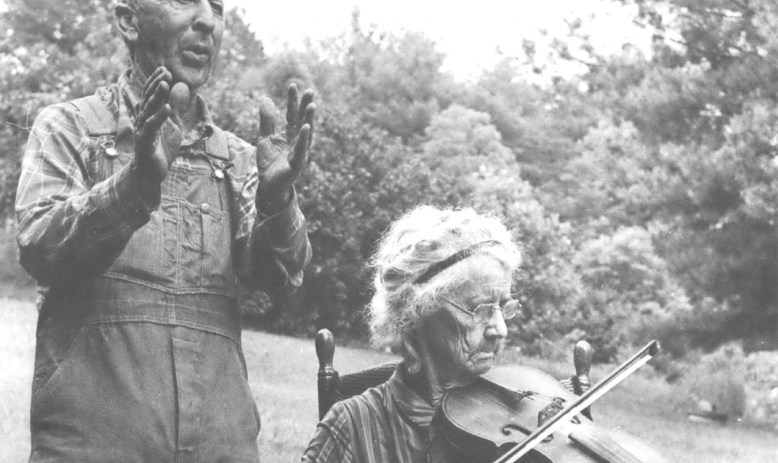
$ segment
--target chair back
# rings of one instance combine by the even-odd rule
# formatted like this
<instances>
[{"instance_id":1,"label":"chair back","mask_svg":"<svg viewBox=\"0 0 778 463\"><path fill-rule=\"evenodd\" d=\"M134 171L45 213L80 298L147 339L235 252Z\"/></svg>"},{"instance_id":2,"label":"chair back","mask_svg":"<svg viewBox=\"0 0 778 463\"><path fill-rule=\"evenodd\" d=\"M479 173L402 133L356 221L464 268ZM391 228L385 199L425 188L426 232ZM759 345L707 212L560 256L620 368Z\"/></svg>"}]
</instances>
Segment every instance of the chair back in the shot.
<instances>
[{"instance_id":1,"label":"chair back","mask_svg":"<svg viewBox=\"0 0 778 463\"><path fill-rule=\"evenodd\" d=\"M337 402L362 393L368 389L379 385L387 381L395 370L397 363L387 363L353 373L340 376L333 366L333 361L335 349L334 337L328 329L321 329L317 333L315 342L316 352L319 362L318 381L318 395L319 419L321 420L330 408ZM587 341L579 341L574 348L574 363L576 374L568 379L561 380L562 384L573 393L580 395L587 391L591 386L589 372L592 361L592 347ZM581 412L591 420L591 412L590 407Z\"/></svg>"},{"instance_id":2,"label":"chair back","mask_svg":"<svg viewBox=\"0 0 778 463\"><path fill-rule=\"evenodd\" d=\"M335 349L334 338L331 332L327 329L322 329L317 334L315 343L317 356L319 360L318 383L318 395L319 415L320 421L330 408L339 401L362 393L368 389L379 385L387 381L395 370L397 363L387 363L353 373L340 376L333 366L333 361Z\"/></svg>"}]
</instances>

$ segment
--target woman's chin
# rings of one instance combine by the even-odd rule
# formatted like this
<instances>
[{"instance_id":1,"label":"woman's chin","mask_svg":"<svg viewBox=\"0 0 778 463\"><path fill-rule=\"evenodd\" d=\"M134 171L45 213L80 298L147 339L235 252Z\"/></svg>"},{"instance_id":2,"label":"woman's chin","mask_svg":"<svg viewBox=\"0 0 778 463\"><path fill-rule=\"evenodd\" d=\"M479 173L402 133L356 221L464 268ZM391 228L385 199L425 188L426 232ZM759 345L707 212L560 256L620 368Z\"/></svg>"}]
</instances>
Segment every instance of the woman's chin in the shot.
<instances>
[{"instance_id":1,"label":"woman's chin","mask_svg":"<svg viewBox=\"0 0 778 463\"><path fill-rule=\"evenodd\" d=\"M470 357L470 369L469 367L471 373L479 376L489 371L494 364L496 356L494 352L480 352L475 354Z\"/></svg>"}]
</instances>

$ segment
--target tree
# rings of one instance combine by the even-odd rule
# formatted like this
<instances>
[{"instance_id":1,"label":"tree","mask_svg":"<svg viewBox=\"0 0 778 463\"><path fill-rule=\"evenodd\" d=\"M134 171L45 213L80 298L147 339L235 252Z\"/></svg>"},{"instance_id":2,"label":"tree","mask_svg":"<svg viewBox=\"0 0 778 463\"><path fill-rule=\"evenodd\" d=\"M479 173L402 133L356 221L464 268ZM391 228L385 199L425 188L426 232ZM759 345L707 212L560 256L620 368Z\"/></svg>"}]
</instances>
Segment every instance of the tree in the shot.
<instances>
[{"instance_id":1,"label":"tree","mask_svg":"<svg viewBox=\"0 0 778 463\"><path fill-rule=\"evenodd\" d=\"M0 214L7 215L12 211L22 152L32 122L40 109L48 105L92 93L96 87L114 79L127 62L123 44L113 30L113 18L110 0L67 1L37 0L28 1L7 0L8 11L3 14L2 19L6 33L0 44L0 117L3 123L0 129L0 143L4 148L0 157Z\"/></svg>"},{"instance_id":2,"label":"tree","mask_svg":"<svg viewBox=\"0 0 778 463\"><path fill-rule=\"evenodd\" d=\"M275 325L276 329L288 332L311 332L317 327L326 327L338 333L364 338L366 330L359 314L370 297L368 286L370 276L366 264L380 235L389 224L416 204L433 202L451 187L434 176L421 158L384 131L366 124L346 106L331 105L323 107L319 115L314 153L309 165L304 171L299 194L302 209L308 222L309 237L314 251L313 260L307 269L304 284Z\"/></svg>"},{"instance_id":3,"label":"tree","mask_svg":"<svg viewBox=\"0 0 778 463\"><path fill-rule=\"evenodd\" d=\"M586 84L587 93L576 96L599 106L604 116L578 144L582 156L566 166L567 189L559 190L551 208L588 232L581 235L590 239L597 233L612 235L618 227L642 227L658 231L652 236L657 254L669 263L667 268L682 286L695 309L677 314L676 324L688 327L688 345L710 348L730 338L747 338L755 348L778 328L774 282L778 274L775 265L777 244L772 204L777 186L773 182L775 149L776 67L778 8L769 1L706 0L702 1L624 0L638 7L637 21L655 33L651 56L636 53L608 56L597 55L593 49L584 47L590 71L577 79ZM576 98L572 92L561 97Z\"/></svg>"}]
</instances>

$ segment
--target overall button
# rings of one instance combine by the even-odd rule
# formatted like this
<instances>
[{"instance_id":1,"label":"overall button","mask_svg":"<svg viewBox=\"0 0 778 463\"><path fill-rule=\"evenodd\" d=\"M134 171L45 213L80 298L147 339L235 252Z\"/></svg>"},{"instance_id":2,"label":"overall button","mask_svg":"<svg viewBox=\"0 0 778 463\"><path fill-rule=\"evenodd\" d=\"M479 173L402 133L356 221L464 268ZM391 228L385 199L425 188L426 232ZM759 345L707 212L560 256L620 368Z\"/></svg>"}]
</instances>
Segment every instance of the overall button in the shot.
<instances>
[{"instance_id":1,"label":"overall button","mask_svg":"<svg viewBox=\"0 0 778 463\"><path fill-rule=\"evenodd\" d=\"M211 208L211 206L207 203L203 203L200 207L200 209L202 213L207 214L210 212Z\"/></svg>"},{"instance_id":2,"label":"overall button","mask_svg":"<svg viewBox=\"0 0 778 463\"><path fill-rule=\"evenodd\" d=\"M112 159L118 157L118 152L115 148L115 144L114 140L109 138L105 141L101 143L101 146L104 150L105 156Z\"/></svg>"}]
</instances>

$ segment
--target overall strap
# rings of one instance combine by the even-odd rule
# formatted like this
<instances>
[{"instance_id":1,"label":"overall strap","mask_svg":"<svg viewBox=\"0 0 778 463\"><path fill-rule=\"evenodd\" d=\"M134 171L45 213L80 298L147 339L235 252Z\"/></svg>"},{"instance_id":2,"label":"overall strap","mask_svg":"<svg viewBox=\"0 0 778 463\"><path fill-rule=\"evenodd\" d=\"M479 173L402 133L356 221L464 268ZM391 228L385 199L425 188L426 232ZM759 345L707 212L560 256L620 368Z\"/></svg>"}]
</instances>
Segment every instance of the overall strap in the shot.
<instances>
[{"instance_id":1,"label":"overall strap","mask_svg":"<svg viewBox=\"0 0 778 463\"><path fill-rule=\"evenodd\" d=\"M110 135L115 134L117 130L117 124L114 116L98 95L91 95L85 97L70 101L79 111L86 121L88 133L93 136Z\"/></svg>"}]
</instances>

